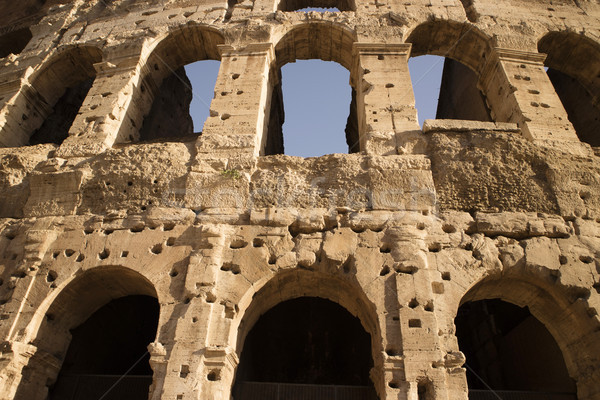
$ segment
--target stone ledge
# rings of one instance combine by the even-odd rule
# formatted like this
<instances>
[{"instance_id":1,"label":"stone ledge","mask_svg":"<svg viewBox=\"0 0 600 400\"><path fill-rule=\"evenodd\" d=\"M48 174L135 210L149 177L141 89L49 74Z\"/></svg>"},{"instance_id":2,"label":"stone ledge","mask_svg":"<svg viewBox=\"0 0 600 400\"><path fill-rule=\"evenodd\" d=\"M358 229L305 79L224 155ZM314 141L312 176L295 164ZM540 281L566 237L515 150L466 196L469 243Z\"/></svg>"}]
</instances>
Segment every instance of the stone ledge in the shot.
<instances>
[{"instance_id":1,"label":"stone ledge","mask_svg":"<svg viewBox=\"0 0 600 400\"><path fill-rule=\"evenodd\" d=\"M491 122L464 120L436 119L434 120L425 120L423 126L423 133L442 132L448 131L453 132L478 131L489 131L515 133L521 134L521 130L516 123Z\"/></svg>"}]
</instances>

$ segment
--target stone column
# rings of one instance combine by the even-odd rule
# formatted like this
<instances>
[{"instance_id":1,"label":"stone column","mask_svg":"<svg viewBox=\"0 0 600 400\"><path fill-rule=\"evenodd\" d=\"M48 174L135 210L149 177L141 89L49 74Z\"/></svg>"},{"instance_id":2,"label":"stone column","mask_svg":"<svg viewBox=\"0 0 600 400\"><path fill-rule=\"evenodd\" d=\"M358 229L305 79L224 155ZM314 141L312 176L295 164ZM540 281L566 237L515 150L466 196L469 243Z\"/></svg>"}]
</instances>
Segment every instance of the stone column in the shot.
<instances>
[{"instance_id":1,"label":"stone column","mask_svg":"<svg viewBox=\"0 0 600 400\"><path fill-rule=\"evenodd\" d=\"M268 123L268 108L267 100L269 96L268 83L270 65L274 58L274 49L272 43L257 43L238 48L228 45L218 45L221 55L221 63L215 87L215 96L211 103L210 114L205 123L202 134L197 143L198 152L203 159L207 154L217 157L227 157L231 155L255 157L259 155L266 142L266 123Z\"/></svg>"},{"instance_id":2,"label":"stone column","mask_svg":"<svg viewBox=\"0 0 600 400\"><path fill-rule=\"evenodd\" d=\"M135 139L143 121L143 114L144 108L135 103L131 104L135 96L137 104L145 98L139 85L140 77L139 60L141 55L137 53L123 56L111 62L104 62L93 64L98 74L70 129L68 138L64 140L57 152L57 156L62 158L81 157L98 154L111 147L117 141L131 141Z\"/></svg>"},{"instance_id":3,"label":"stone column","mask_svg":"<svg viewBox=\"0 0 600 400\"><path fill-rule=\"evenodd\" d=\"M420 132L411 80L408 68L408 61L410 54L411 44L399 43L395 44L377 43L354 43L353 49L355 64L351 75L356 92L357 109L360 144L360 150L370 154L385 155L412 152L413 146L406 146L408 137Z\"/></svg>"},{"instance_id":4,"label":"stone column","mask_svg":"<svg viewBox=\"0 0 600 400\"><path fill-rule=\"evenodd\" d=\"M568 118L565 110L553 86L544 69L544 61L546 56L542 54L508 49L496 48L494 56L489 60L480 77L479 86L485 94L492 113L492 120L500 122L512 122L518 124L526 138L535 141L579 141L574 129Z\"/></svg>"}]
</instances>

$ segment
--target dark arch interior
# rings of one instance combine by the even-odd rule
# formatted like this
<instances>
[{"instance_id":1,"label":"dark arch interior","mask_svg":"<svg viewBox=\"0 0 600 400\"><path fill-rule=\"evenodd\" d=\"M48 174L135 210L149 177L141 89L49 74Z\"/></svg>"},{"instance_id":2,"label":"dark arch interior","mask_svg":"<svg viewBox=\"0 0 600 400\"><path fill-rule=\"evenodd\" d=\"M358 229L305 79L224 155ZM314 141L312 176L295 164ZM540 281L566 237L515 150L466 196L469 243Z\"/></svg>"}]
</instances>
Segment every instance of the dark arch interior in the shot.
<instances>
[{"instance_id":1,"label":"dark arch interior","mask_svg":"<svg viewBox=\"0 0 600 400\"><path fill-rule=\"evenodd\" d=\"M552 398L552 392L565 394L560 399L576 399L576 389L574 381L569 377L563 356L555 340L542 323L532 316L527 307L522 308L499 299L468 302L460 306L455 322L460 350L466 355L467 377L471 399L483 399L481 391L490 389L501 391L543 392ZM518 397L525 399L541 397Z\"/></svg>"},{"instance_id":2,"label":"dark arch interior","mask_svg":"<svg viewBox=\"0 0 600 400\"><path fill-rule=\"evenodd\" d=\"M60 145L68 136L69 131L93 83L94 78L88 78L73 84L65 89L64 93L54 105L51 114L46 118L41 126L31 136L29 142L30 145L49 143Z\"/></svg>"},{"instance_id":3,"label":"dark arch interior","mask_svg":"<svg viewBox=\"0 0 600 400\"><path fill-rule=\"evenodd\" d=\"M600 147L600 105L594 104L592 96L580 82L576 79L555 69L549 68L547 73L555 89L580 140L596 147Z\"/></svg>"},{"instance_id":4,"label":"dark arch interior","mask_svg":"<svg viewBox=\"0 0 600 400\"><path fill-rule=\"evenodd\" d=\"M338 304L317 297L303 297L278 304L261 317L246 338L237 373L234 394L234 399L250 399L254 392L259 389L264 391L264 399L277 399L276 395L268 390L276 390L275 384L284 384L279 390L291 390L295 393L304 390L319 389L324 390L328 389L335 391L334 386L344 386L344 390L354 391L364 399L376 398L369 373L373 365L370 336L363 328L359 320ZM328 398L318 396L314 399Z\"/></svg>"},{"instance_id":5,"label":"dark arch interior","mask_svg":"<svg viewBox=\"0 0 600 400\"><path fill-rule=\"evenodd\" d=\"M29 28L22 28L0 36L0 58L6 57L10 54L18 55L26 46L32 38L32 34Z\"/></svg>"},{"instance_id":6,"label":"dark arch interior","mask_svg":"<svg viewBox=\"0 0 600 400\"><path fill-rule=\"evenodd\" d=\"M72 339L56 383L50 391L50 399L86 400L101 397L106 393L105 399L147 399L152 373L149 363L148 344L154 340L158 324L159 308L158 302L154 297L141 295L123 297L113 300L98 310L79 326L71 330ZM116 383L118 377L127 374L108 394L108 389Z\"/></svg>"}]
</instances>

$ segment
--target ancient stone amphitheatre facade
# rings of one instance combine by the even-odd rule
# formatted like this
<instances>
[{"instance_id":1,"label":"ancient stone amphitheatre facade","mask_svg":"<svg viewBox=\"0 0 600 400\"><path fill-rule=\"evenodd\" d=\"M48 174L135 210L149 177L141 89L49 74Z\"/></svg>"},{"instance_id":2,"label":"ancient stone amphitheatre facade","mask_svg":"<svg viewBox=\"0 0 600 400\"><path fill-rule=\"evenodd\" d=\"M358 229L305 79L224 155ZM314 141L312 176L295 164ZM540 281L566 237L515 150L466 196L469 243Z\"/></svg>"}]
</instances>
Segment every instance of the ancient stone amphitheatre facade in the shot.
<instances>
[{"instance_id":1,"label":"ancient stone amphitheatre facade","mask_svg":"<svg viewBox=\"0 0 600 400\"><path fill-rule=\"evenodd\" d=\"M62 399L419 399L600 399L600 157L600 15L599 0L233 0L25 0L0 2L0 335L0 399ZM333 60L349 70L353 96L347 126L348 153L306 159L283 155L280 67L300 59ZM447 57L437 118L419 127L407 62L410 57L427 54ZM187 109L191 96L182 67L204 58L221 61L209 119L193 133ZM297 11L305 7L335 7L334 12Z\"/></svg>"}]
</instances>

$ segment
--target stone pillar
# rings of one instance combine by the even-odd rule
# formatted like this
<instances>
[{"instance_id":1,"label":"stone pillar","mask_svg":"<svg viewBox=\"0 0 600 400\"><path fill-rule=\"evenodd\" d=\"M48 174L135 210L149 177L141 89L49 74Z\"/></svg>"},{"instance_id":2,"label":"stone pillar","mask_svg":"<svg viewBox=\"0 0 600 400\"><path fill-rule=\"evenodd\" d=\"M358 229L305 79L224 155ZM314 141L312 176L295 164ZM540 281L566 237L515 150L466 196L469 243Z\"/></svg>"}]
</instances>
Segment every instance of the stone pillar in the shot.
<instances>
[{"instance_id":1,"label":"stone pillar","mask_svg":"<svg viewBox=\"0 0 600 400\"><path fill-rule=\"evenodd\" d=\"M434 398L440 400L460 399L466 400L466 391L463 397L453 397L456 393L449 390L449 382L454 385L456 380L449 375L457 368L453 358L444 352L440 341L438 317L436 313L432 283L439 272L428 268L428 248L425 242L425 231L412 226L398 226L388 231L388 239L392 244L391 252L395 262L395 290L398 302L399 337L400 343L391 355L387 349L386 375L395 376L390 372L397 370L396 379L403 376L404 381L391 381L400 391L392 397L388 387L388 398L412 400ZM458 374L459 385L463 380L465 374Z\"/></svg>"},{"instance_id":2,"label":"stone pillar","mask_svg":"<svg viewBox=\"0 0 600 400\"><path fill-rule=\"evenodd\" d=\"M494 56L489 60L480 77L479 86L485 94L490 107L493 120L499 122L513 122L518 124L526 138L535 141L578 141L577 135L557 94L544 69L545 54L527 52L515 50L496 48Z\"/></svg>"},{"instance_id":3,"label":"stone pillar","mask_svg":"<svg viewBox=\"0 0 600 400\"><path fill-rule=\"evenodd\" d=\"M144 108L135 103L131 104L134 97L139 104L138 94L140 77L139 62L140 55L136 53L121 57L113 62L104 62L93 64L98 74L70 129L68 138L64 140L57 152L57 156L63 158L88 156L98 154L111 147L117 141L131 141L136 138L143 121Z\"/></svg>"},{"instance_id":4,"label":"stone pillar","mask_svg":"<svg viewBox=\"0 0 600 400\"><path fill-rule=\"evenodd\" d=\"M354 43L353 49L355 64L351 75L356 92L357 109L360 144L360 150L370 154L387 155L407 152L406 140L420 130L418 123L414 97L408 66L411 44L399 43L395 44L377 43ZM412 152L409 146L408 152Z\"/></svg>"},{"instance_id":5,"label":"stone pillar","mask_svg":"<svg viewBox=\"0 0 600 400\"><path fill-rule=\"evenodd\" d=\"M266 142L266 126L269 107L267 100L269 96L268 85L270 65L274 58L274 49L272 43L259 43L248 45L242 48L235 48L229 45L218 45L221 55L221 63L215 87L215 97L211 103L210 114L205 123L202 135L197 142L198 153L204 158L209 154L216 157L226 157L230 155L255 157L259 155Z\"/></svg>"},{"instance_id":6,"label":"stone pillar","mask_svg":"<svg viewBox=\"0 0 600 400\"><path fill-rule=\"evenodd\" d=\"M27 144L32 133L38 127L39 119L29 117L31 114L44 116L49 114L52 108L42 101L40 95L30 83L29 79L34 70L30 66L24 70L20 70L7 76L0 76L0 91L0 140L0 146L5 147L16 147L23 146Z\"/></svg>"}]
</instances>

